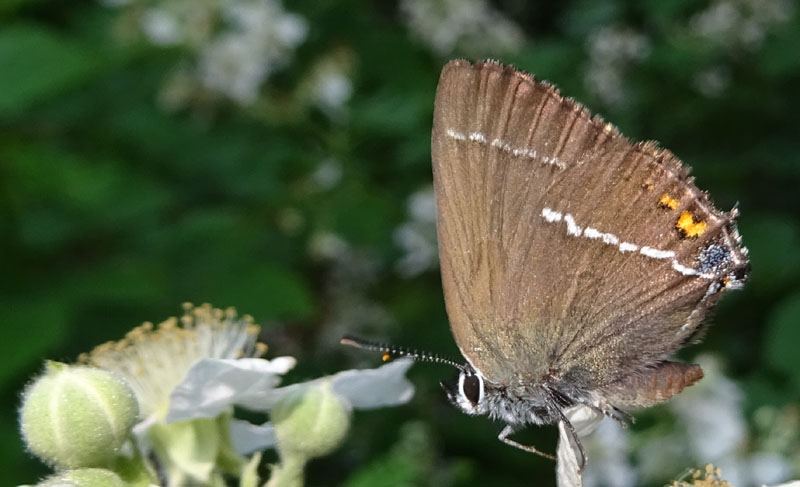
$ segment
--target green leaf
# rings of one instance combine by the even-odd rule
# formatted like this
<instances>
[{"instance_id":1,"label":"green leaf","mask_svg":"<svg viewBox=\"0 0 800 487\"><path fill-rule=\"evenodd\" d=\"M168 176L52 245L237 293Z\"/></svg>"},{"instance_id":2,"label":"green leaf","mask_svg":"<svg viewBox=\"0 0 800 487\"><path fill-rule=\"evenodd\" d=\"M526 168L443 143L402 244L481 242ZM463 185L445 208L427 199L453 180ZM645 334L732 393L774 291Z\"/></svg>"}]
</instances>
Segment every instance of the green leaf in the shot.
<instances>
[{"instance_id":1,"label":"green leaf","mask_svg":"<svg viewBox=\"0 0 800 487\"><path fill-rule=\"evenodd\" d=\"M274 319L304 319L313 315L314 305L313 298L307 284L297 273L269 264L251 264L246 267L221 270L217 276L225 285L216 285L208 289L211 295L209 301L234 305L239 309L247 310L263 321Z\"/></svg>"},{"instance_id":2,"label":"green leaf","mask_svg":"<svg viewBox=\"0 0 800 487\"><path fill-rule=\"evenodd\" d=\"M800 354L797 349L800 342L800 292L787 299L777 307L768 324L765 355L769 364L776 369L788 374L793 380L795 387L800 391Z\"/></svg>"},{"instance_id":3,"label":"green leaf","mask_svg":"<svg viewBox=\"0 0 800 487\"><path fill-rule=\"evenodd\" d=\"M99 229L121 232L134 227L133 223L155 219L156 212L168 203L171 196L154 183L141 177L131 168L115 162L87 158L81 155L46 146L24 145L5 150L2 155L8 164L10 200L18 214L17 219L20 223L20 232L25 243L35 248L50 249L81 238Z\"/></svg>"},{"instance_id":4,"label":"green leaf","mask_svg":"<svg viewBox=\"0 0 800 487\"><path fill-rule=\"evenodd\" d=\"M19 9L26 6L31 6L34 4L43 2L43 0L3 0L0 4L0 14L4 14L7 15L11 13L15 10Z\"/></svg>"},{"instance_id":5,"label":"green leaf","mask_svg":"<svg viewBox=\"0 0 800 487\"><path fill-rule=\"evenodd\" d=\"M126 255L122 254L105 260L72 275L64 282L70 296L81 301L128 303L140 306L150 303L159 302L169 291L169 275L158 262L141 255Z\"/></svg>"},{"instance_id":6,"label":"green leaf","mask_svg":"<svg viewBox=\"0 0 800 487\"><path fill-rule=\"evenodd\" d=\"M349 478L344 485L348 487L394 487L424 485L431 481L430 476L434 460L432 440L428 430L422 423L409 423L403 427L400 440L392 447L390 451L365 466L358 472ZM429 485L437 485L432 481Z\"/></svg>"},{"instance_id":7,"label":"green leaf","mask_svg":"<svg viewBox=\"0 0 800 487\"><path fill-rule=\"evenodd\" d=\"M0 387L15 376L24 367L45 356L62 340L65 330L65 308L60 300L50 299L32 300L14 299L12 306L0 306L0 355L3 361L3 365L0 369ZM2 302L9 302L5 298Z\"/></svg>"},{"instance_id":8,"label":"green leaf","mask_svg":"<svg viewBox=\"0 0 800 487\"><path fill-rule=\"evenodd\" d=\"M585 54L582 46L569 43L543 40L536 43L536 49L522 50L513 58L508 61L524 70L534 74L536 78L557 84L562 93L577 97L583 87L583 78L575 76L575 66L580 65L585 62Z\"/></svg>"},{"instance_id":9,"label":"green leaf","mask_svg":"<svg viewBox=\"0 0 800 487\"><path fill-rule=\"evenodd\" d=\"M34 25L16 24L0 30L0 64L3 68L3 74L0 78L0 115L13 115L23 111L35 103L54 97L73 87L92 73L97 65L97 55L74 41L64 39L44 28Z\"/></svg>"},{"instance_id":10,"label":"green leaf","mask_svg":"<svg viewBox=\"0 0 800 487\"><path fill-rule=\"evenodd\" d=\"M800 62L798 62L797 50L798 42L800 42L800 30L798 30L796 24L790 24L782 29L776 29L768 36L764 45L760 51L757 60L759 67L764 71L767 76L774 78L787 78L791 76L796 76L800 71Z\"/></svg>"},{"instance_id":11,"label":"green leaf","mask_svg":"<svg viewBox=\"0 0 800 487\"><path fill-rule=\"evenodd\" d=\"M752 282L748 284L748 289L760 295L773 295L800 278L800 257L796 249L800 248L800 230L791 219L765 215L751 215L743 214L739 226L744 242L748 248L753 270L752 277Z\"/></svg>"},{"instance_id":12,"label":"green leaf","mask_svg":"<svg viewBox=\"0 0 800 487\"><path fill-rule=\"evenodd\" d=\"M584 0L573 3L566 13L563 22L566 31L576 37L582 37L587 35L594 30L613 23L620 17L622 6L620 2L613 0Z\"/></svg>"}]
</instances>

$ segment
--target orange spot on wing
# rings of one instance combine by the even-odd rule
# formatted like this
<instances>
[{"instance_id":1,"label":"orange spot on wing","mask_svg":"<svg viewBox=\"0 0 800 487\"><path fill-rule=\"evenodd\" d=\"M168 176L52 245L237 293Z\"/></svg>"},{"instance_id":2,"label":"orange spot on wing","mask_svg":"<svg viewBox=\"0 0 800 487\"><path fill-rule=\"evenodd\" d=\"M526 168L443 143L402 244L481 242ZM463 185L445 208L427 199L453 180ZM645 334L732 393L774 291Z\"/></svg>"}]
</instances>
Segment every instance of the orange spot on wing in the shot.
<instances>
[{"instance_id":1,"label":"orange spot on wing","mask_svg":"<svg viewBox=\"0 0 800 487\"><path fill-rule=\"evenodd\" d=\"M703 234L706 230L707 224L703 221L695 221L694 215L688 211L683 211L680 215L676 223L676 227L682 232L685 237L696 237Z\"/></svg>"},{"instance_id":2,"label":"orange spot on wing","mask_svg":"<svg viewBox=\"0 0 800 487\"><path fill-rule=\"evenodd\" d=\"M382 361L385 362L387 362L391 357L392 356L388 353L383 353L382 357Z\"/></svg>"},{"instance_id":3,"label":"orange spot on wing","mask_svg":"<svg viewBox=\"0 0 800 487\"><path fill-rule=\"evenodd\" d=\"M672 197L665 193L660 198L658 202L658 206L662 208L673 210L677 210L679 204L678 200Z\"/></svg>"}]
</instances>

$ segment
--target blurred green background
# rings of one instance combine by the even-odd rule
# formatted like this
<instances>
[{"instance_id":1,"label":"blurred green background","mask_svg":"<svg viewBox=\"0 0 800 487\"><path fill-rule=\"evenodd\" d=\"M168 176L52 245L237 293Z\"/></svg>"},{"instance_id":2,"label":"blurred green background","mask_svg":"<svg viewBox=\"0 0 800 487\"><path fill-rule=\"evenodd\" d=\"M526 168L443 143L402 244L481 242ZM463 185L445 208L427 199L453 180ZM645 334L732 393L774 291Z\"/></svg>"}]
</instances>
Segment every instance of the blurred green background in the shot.
<instances>
[{"instance_id":1,"label":"blurred green background","mask_svg":"<svg viewBox=\"0 0 800 487\"><path fill-rule=\"evenodd\" d=\"M744 486L800 476L800 134L800 7L790 0L684 0L529 2L518 0L287 1L267 0L120 0L92 1L6 0L0 4L0 250L0 386L2 390L0 471L8 484L32 483L49 470L24 452L15 423L20 391L46 358L67 361L147 320L158 321L179 313L182 301L235 307L260 322L272 355L294 355L300 363L287 382L379 363L379 357L337 345L346 332L459 356L447 326L436 259L430 160L430 131L434 91L442 64L455 57L498 58L552 82L636 139L656 139L692 166L698 183L724 209L739 203L741 232L752 256L752 277L743 291L728 294L717 309L705 343L685 350L682 358L711 357L722 375L709 378L701 403L683 402L638 413L639 422L630 430L597 435L590 485L661 485L691 466L717 461ZM418 392L410 405L356 414L350 438L336 454L310 464L308 485L387 486L553 485L553 464L496 442L501 424L461 415L447 404L437 382L453 377L446 367L419 364L410 372ZM556 428L532 428L519 437L546 451L555 450ZM732 419L713 428L703 415L687 425L685 414L723 411ZM715 459L699 442L719 447Z\"/></svg>"}]
</instances>

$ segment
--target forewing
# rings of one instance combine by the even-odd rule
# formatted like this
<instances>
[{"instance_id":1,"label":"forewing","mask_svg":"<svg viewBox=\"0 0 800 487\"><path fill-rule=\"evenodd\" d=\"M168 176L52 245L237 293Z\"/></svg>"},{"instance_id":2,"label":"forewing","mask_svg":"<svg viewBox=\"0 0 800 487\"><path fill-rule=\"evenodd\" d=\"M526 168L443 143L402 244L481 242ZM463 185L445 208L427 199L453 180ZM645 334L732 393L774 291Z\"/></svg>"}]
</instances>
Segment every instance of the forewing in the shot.
<instances>
[{"instance_id":1,"label":"forewing","mask_svg":"<svg viewBox=\"0 0 800 487\"><path fill-rule=\"evenodd\" d=\"M512 68L491 62L473 64L456 60L444 67L436 96L432 142L433 169L438 211L437 223L443 285L451 328L462 353L490 382L538 381L548 377L567 378L577 386L592 387L619 380L621 370L642 369L667 356L696 332L705 311L727 289L735 287L743 280L747 261L733 222L734 215L716 210L672 154L649 143L634 144L578 104L561 96L554 88Z\"/></svg>"}]
</instances>

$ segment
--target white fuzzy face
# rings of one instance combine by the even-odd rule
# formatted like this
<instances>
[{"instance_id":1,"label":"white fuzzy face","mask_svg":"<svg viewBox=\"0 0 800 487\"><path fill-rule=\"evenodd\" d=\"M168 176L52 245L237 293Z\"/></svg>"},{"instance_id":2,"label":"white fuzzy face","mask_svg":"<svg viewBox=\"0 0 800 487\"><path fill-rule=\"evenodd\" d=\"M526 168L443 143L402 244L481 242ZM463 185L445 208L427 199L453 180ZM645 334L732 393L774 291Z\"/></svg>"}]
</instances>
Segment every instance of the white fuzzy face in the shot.
<instances>
[{"instance_id":1,"label":"white fuzzy face","mask_svg":"<svg viewBox=\"0 0 800 487\"><path fill-rule=\"evenodd\" d=\"M446 388L448 399L461 410L466 414L475 415L487 414L487 405L485 399L485 390L484 381L481 375L470 368L466 368L460 372L458 380L458 388L454 391Z\"/></svg>"},{"instance_id":2,"label":"white fuzzy face","mask_svg":"<svg viewBox=\"0 0 800 487\"><path fill-rule=\"evenodd\" d=\"M481 373L477 371L468 364L461 368L457 383L448 385L441 383L445 390L449 401L461 411L470 415L487 415L492 419L500 420L510 425L541 424L549 424L557 422L559 418L558 408L563 406L548 401L541 393L537 393L538 388L523 389L515 391L502 386L497 386L485 380Z\"/></svg>"}]
</instances>

